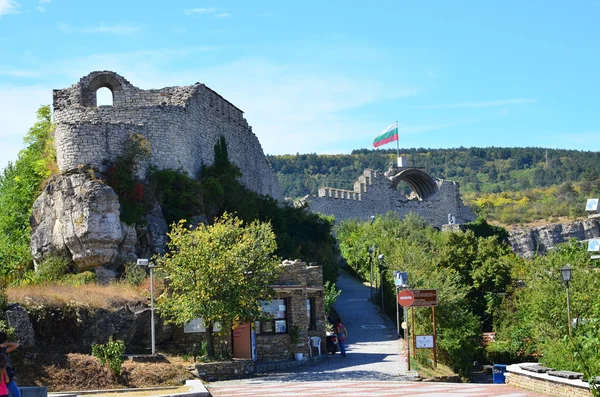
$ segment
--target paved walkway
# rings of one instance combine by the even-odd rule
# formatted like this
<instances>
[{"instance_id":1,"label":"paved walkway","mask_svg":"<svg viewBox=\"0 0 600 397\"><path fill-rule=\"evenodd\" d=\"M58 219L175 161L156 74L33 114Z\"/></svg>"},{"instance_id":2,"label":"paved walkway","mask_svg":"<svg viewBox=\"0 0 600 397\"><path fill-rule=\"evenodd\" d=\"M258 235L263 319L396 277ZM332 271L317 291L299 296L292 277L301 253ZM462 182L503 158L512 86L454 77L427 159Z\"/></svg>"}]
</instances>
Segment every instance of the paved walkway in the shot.
<instances>
[{"instance_id":1,"label":"paved walkway","mask_svg":"<svg viewBox=\"0 0 600 397\"><path fill-rule=\"evenodd\" d=\"M341 273L336 285L343 291L334 306L348 330L349 338L347 342L347 355L344 359L338 353L310 367L300 367L277 373L269 374L269 379L276 381L319 381L352 380L386 380L390 381L415 380L416 372L407 373L406 359L403 353L402 340L397 339L395 324L387 317L380 313L379 307L369 302L370 294L369 288L346 273Z\"/></svg>"},{"instance_id":2,"label":"paved walkway","mask_svg":"<svg viewBox=\"0 0 600 397\"><path fill-rule=\"evenodd\" d=\"M213 397L243 396L248 397L270 396L291 397L359 396L364 397L411 396L446 397L537 397L542 395L503 385L409 382L415 379L416 373L407 371L402 341L397 338L395 324L387 317L382 315L378 306L370 303L370 290L360 282L343 272L336 283L343 292L334 305L349 333L347 357L343 358L337 353L310 367L299 367L250 379L215 382L209 384L208 389Z\"/></svg>"},{"instance_id":3,"label":"paved walkway","mask_svg":"<svg viewBox=\"0 0 600 397\"><path fill-rule=\"evenodd\" d=\"M255 379L244 384L233 384L226 382L211 385L208 389L212 397L232 397L236 396L253 397L385 397L395 397L399 396L406 397L545 397L542 395L504 385L457 383L396 382L376 381L346 382L342 381L336 382L277 382Z\"/></svg>"}]
</instances>

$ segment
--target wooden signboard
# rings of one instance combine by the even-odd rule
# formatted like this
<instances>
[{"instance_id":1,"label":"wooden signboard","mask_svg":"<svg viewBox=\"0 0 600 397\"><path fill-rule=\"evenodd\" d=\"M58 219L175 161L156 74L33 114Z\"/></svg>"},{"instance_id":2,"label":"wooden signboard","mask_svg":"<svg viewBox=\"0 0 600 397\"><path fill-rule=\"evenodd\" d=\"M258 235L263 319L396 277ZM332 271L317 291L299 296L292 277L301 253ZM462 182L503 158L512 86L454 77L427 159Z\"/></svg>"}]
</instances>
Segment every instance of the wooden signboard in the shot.
<instances>
[{"instance_id":1,"label":"wooden signboard","mask_svg":"<svg viewBox=\"0 0 600 397\"><path fill-rule=\"evenodd\" d=\"M438 304L437 294L437 290L432 289L430 290L411 290L414 296L414 300L410 306L413 307L430 307L437 306Z\"/></svg>"}]
</instances>

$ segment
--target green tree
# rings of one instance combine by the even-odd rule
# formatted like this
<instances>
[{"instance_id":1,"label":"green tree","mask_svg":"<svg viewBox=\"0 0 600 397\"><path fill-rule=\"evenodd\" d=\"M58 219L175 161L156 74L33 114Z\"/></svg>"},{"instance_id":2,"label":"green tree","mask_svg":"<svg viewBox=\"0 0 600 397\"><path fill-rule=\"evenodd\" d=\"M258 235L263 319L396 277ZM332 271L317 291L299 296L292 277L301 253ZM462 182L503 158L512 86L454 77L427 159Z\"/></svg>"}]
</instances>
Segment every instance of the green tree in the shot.
<instances>
[{"instance_id":1,"label":"green tree","mask_svg":"<svg viewBox=\"0 0 600 397\"><path fill-rule=\"evenodd\" d=\"M13 281L19 277L31 265L32 261L29 251L29 238L30 232L29 219L34 201L40 194L43 182L50 176L57 172L56 155L54 148L53 133L55 127L51 122L51 112L49 106L41 106L37 112L37 121L30 129L24 139L27 147L20 151L16 163L9 163L0 174L0 273Z\"/></svg>"},{"instance_id":2,"label":"green tree","mask_svg":"<svg viewBox=\"0 0 600 397\"><path fill-rule=\"evenodd\" d=\"M476 237L473 232L459 233L442 233L427 224L424 219L412 214L401 220L396 214L391 213L370 222L342 221L336 230L342 255L350 267L363 279L369 280L370 268L368 248L377 246L373 265L374 279L383 279L384 296L376 298L384 300L388 315L395 316L395 291L393 276L395 270L408 272L410 287L416 289L437 289L439 304L435 311L438 330L440 359L462 375L467 376L480 346L481 329L487 301L479 299L486 289L499 295L508 282L504 266L510 266L510 256L505 247L497 242L496 237L486 238ZM431 333L431 310L419 308L416 312L416 333ZM380 273L376 257L384 253L385 259Z\"/></svg>"},{"instance_id":3,"label":"green tree","mask_svg":"<svg viewBox=\"0 0 600 397\"><path fill-rule=\"evenodd\" d=\"M221 215L226 212L233 213L245 222L251 222L255 220L271 223L276 236L277 248L276 254L283 258L301 258L307 262L316 262L322 266L325 281L336 282L338 274L336 240L331 234L334 218L308 212L306 208L296 207L288 203L280 203L270 197L265 197L247 189L237 180L242 174L238 167L227 159L227 147L225 138L221 137L214 148L215 160L211 166L203 167L201 183L204 207L209 217Z\"/></svg>"},{"instance_id":4,"label":"green tree","mask_svg":"<svg viewBox=\"0 0 600 397\"><path fill-rule=\"evenodd\" d=\"M183 220L174 226L169 234L170 241L168 245L170 252L163 256L155 258L157 265L162 267L170 281L168 290L157 299L157 308L170 322L178 324L186 323L196 318L202 318L207 331L207 354L212 358L215 354L213 335L213 327L218 321L225 330L236 324L251 321L262 316L260 300L268 300L272 295L272 290L268 287L276 281L279 269L279 260L272 255L276 249L275 236L270 225L256 221L246 224L235 216L225 214L209 226L201 224L195 229L187 228Z\"/></svg>"}]
</instances>

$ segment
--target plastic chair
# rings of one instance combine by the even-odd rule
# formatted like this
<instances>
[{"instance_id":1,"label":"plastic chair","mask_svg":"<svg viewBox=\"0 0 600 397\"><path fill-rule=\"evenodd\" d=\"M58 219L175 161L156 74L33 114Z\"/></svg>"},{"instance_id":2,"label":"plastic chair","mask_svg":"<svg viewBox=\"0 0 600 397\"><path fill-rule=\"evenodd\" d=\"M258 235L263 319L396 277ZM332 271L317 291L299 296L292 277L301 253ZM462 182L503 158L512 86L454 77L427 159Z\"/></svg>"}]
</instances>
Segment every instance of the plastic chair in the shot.
<instances>
[{"instance_id":1,"label":"plastic chair","mask_svg":"<svg viewBox=\"0 0 600 397\"><path fill-rule=\"evenodd\" d=\"M311 357L312 357L313 353L313 347L317 347L318 355L321 355L321 338L317 336L313 336L308 339L309 352Z\"/></svg>"}]
</instances>

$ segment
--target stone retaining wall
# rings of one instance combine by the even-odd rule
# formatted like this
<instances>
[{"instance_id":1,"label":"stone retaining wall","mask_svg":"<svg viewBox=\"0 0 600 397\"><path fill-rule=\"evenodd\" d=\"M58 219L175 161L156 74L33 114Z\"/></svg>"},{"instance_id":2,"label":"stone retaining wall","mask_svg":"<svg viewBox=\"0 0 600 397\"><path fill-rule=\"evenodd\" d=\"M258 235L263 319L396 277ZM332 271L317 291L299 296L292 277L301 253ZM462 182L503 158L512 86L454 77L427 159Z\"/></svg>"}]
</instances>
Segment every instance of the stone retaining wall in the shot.
<instances>
[{"instance_id":1,"label":"stone retaining wall","mask_svg":"<svg viewBox=\"0 0 600 397\"><path fill-rule=\"evenodd\" d=\"M506 384L539 393L543 393L555 397L592 397L592 394L587 383L580 380L575 380L563 379L555 377L551 377L546 374L540 374L523 370L518 366L523 364L507 366L506 379Z\"/></svg>"},{"instance_id":2,"label":"stone retaining wall","mask_svg":"<svg viewBox=\"0 0 600 397\"><path fill-rule=\"evenodd\" d=\"M232 361L205 363L196 363L193 372L195 375L204 380L211 380L209 381L221 380L238 379L252 376L254 373L254 362L250 359L235 359Z\"/></svg>"}]
</instances>

